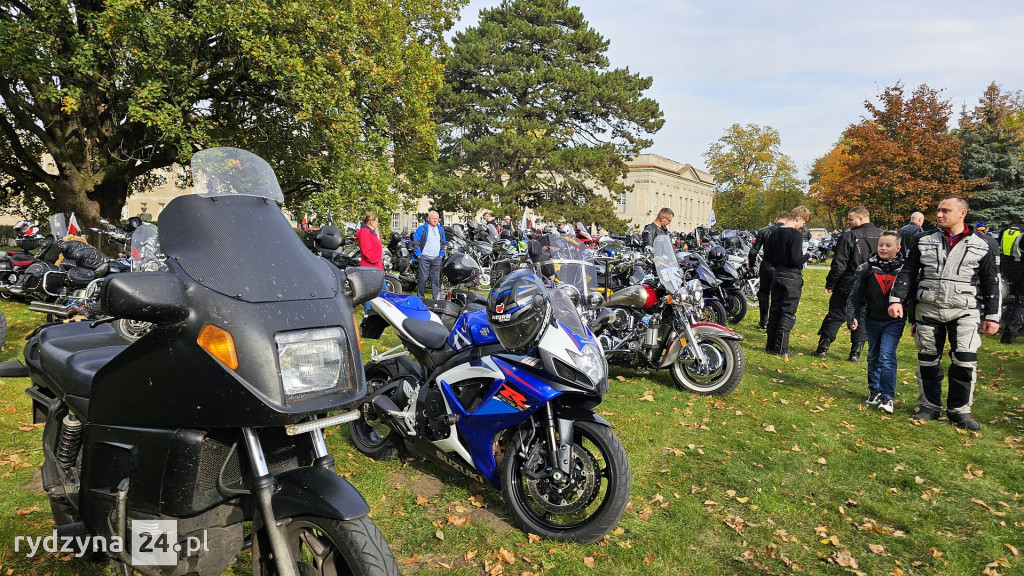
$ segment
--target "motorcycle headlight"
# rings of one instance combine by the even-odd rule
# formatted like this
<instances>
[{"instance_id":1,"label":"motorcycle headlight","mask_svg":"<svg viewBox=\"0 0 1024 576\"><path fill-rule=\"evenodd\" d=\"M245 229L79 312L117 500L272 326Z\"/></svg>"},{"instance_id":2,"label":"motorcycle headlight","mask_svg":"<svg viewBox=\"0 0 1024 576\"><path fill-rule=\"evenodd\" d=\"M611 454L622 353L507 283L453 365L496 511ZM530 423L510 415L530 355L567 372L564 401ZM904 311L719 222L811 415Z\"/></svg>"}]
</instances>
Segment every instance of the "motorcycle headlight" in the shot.
<instances>
[{"instance_id":1,"label":"motorcycle headlight","mask_svg":"<svg viewBox=\"0 0 1024 576\"><path fill-rule=\"evenodd\" d=\"M574 361L578 370L585 375L596 386L607 378L608 366L607 362L596 344L586 344L580 352L567 348L567 352Z\"/></svg>"},{"instance_id":2,"label":"motorcycle headlight","mask_svg":"<svg viewBox=\"0 0 1024 576\"><path fill-rule=\"evenodd\" d=\"M351 360L347 355L348 348L344 333L340 327L332 327L284 332L274 335L277 344L281 379L286 396L301 396L332 390L343 384L352 386L355 379L348 376L351 371Z\"/></svg>"},{"instance_id":3,"label":"motorcycle headlight","mask_svg":"<svg viewBox=\"0 0 1024 576\"><path fill-rule=\"evenodd\" d=\"M686 299L690 304L697 305L702 304L703 300L703 287L701 281L698 279L693 279L688 281L684 289Z\"/></svg>"}]
</instances>

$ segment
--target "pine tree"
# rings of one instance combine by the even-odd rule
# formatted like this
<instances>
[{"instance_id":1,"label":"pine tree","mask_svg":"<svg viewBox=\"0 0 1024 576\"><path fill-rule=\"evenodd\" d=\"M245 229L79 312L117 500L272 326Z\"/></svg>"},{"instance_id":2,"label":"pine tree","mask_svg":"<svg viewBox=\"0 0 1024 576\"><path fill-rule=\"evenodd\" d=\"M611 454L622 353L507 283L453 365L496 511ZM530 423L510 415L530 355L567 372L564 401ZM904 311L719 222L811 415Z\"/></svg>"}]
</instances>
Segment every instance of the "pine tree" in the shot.
<instances>
[{"instance_id":1,"label":"pine tree","mask_svg":"<svg viewBox=\"0 0 1024 576\"><path fill-rule=\"evenodd\" d=\"M1021 95L1004 93L994 81L988 87L975 108L969 113L963 110L960 121L960 137L963 142L962 172L966 178L981 180L985 183L973 193L971 200L970 217L975 221L983 221L992 229L1014 222L1019 222L1024 215L1024 109L1021 105Z\"/></svg>"}]
</instances>

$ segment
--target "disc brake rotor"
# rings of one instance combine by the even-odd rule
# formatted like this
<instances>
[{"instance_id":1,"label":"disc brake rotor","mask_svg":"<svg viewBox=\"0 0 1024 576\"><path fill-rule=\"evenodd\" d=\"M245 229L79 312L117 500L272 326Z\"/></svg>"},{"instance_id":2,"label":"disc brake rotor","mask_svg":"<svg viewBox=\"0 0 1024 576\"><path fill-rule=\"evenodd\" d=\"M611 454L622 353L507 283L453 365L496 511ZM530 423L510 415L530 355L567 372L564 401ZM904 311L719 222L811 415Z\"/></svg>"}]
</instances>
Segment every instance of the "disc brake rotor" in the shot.
<instances>
[{"instance_id":1,"label":"disc brake rotor","mask_svg":"<svg viewBox=\"0 0 1024 576\"><path fill-rule=\"evenodd\" d=\"M549 479L534 479L524 476L527 489L534 502L545 511L554 514L572 514L586 508L596 497L599 489L598 474L598 463L590 451L577 444L573 446L573 467L571 480L563 486L558 486ZM540 445L535 445L533 451L538 450ZM547 459L540 459L541 463Z\"/></svg>"}]
</instances>

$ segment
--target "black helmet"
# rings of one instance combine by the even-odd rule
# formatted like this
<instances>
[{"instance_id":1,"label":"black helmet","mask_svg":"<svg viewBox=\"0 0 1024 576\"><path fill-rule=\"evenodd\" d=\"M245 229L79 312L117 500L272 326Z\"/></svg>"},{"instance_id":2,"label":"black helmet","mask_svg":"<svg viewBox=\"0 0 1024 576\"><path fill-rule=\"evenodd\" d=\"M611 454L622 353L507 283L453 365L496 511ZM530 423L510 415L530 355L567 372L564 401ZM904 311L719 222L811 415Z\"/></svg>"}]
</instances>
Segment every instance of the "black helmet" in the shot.
<instances>
[{"instance_id":1,"label":"black helmet","mask_svg":"<svg viewBox=\"0 0 1024 576\"><path fill-rule=\"evenodd\" d=\"M727 258L727 253L725 249L721 246L714 246L709 252L707 257L708 261L712 263L719 264L725 262Z\"/></svg>"},{"instance_id":2,"label":"black helmet","mask_svg":"<svg viewBox=\"0 0 1024 576\"><path fill-rule=\"evenodd\" d=\"M479 264L472 257L467 254L461 253L452 253L443 264L442 273L452 286L455 286L468 283L474 280L481 274L482 270Z\"/></svg>"},{"instance_id":3,"label":"black helmet","mask_svg":"<svg viewBox=\"0 0 1024 576\"><path fill-rule=\"evenodd\" d=\"M330 250L336 250L342 244L342 235L340 230L336 227L332 225L325 225L319 231L316 242L321 249Z\"/></svg>"},{"instance_id":4,"label":"black helmet","mask_svg":"<svg viewBox=\"0 0 1024 576\"><path fill-rule=\"evenodd\" d=\"M129 234L141 226L144 222L138 217L131 217L127 219L125 229Z\"/></svg>"},{"instance_id":5,"label":"black helmet","mask_svg":"<svg viewBox=\"0 0 1024 576\"><path fill-rule=\"evenodd\" d=\"M502 345L511 352L526 351L542 331L548 320L550 313L546 290L537 277L530 270L521 270L505 276L498 284L493 287L488 297L486 309L489 324Z\"/></svg>"}]
</instances>

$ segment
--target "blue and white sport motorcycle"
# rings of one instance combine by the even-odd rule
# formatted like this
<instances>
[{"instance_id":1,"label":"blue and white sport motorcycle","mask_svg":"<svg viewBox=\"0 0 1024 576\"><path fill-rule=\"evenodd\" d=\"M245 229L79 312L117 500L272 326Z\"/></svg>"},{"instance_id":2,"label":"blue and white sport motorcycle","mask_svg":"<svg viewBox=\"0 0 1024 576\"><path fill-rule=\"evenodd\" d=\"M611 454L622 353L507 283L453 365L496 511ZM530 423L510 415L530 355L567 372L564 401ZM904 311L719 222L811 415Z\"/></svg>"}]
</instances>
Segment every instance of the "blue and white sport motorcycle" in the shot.
<instances>
[{"instance_id":1,"label":"blue and white sport motorcycle","mask_svg":"<svg viewBox=\"0 0 1024 576\"><path fill-rule=\"evenodd\" d=\"M376 338L387 324L395 329L402 345L374 355L365 368L368 389L359 420L348 424L352 441L361 452L375 459L391 459L406 450L434 461L444 467L502 491L514 521L525 531L558 540L595 542L614 528L627 506L631 483L629 461L609 422L593 412L608 389L607 365L598 341L582 321L565 289L546 290L532 272L523 270L507 276L493 288L484 309L463 311L450 332L417 297L384 292L370 303L374 311L363 323L363 337Z\"/></svg>"}]
</instances>

